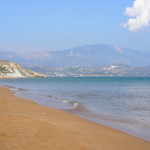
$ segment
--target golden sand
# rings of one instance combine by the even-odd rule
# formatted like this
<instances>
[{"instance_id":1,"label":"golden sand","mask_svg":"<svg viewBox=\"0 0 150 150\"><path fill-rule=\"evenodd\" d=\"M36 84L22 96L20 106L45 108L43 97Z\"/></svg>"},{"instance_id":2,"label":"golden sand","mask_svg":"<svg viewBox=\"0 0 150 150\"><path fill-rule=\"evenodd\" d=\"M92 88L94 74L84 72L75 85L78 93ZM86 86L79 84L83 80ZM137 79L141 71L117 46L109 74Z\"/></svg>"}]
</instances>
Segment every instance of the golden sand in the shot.
<instances>
[{"instance_id":1,"label":"golden sand","mask_svg":"<svg viewBox=\"0 0 150 150\"><path fill-rule=\"evenodd\" d=\"M144 140L127 134L117 130L101 125L95 123L81 118L65 112L47 107L42 106L30 101L14 96L12 92L8 89L0 86L0 150L150 150L150 142Z\"/></svg>"}]
</instances>

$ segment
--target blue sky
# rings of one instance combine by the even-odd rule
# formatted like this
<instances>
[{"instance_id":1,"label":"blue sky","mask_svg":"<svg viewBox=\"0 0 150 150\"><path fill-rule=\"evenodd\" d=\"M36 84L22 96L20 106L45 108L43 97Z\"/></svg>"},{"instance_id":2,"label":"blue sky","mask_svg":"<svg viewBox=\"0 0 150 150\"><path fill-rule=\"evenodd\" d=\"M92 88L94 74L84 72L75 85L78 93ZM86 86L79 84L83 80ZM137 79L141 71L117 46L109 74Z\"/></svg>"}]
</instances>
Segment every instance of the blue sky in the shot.
<instances>
[{"instance_id":1,"label":"blue sky","mask_svg":"<svg viewBox=\"0 0 150 150\"><path fill-rule=\"evenodd\" d=\"M133 5L134 0L12 0L0 0L0 50L14 50L22 52L39 51L39 50L50 51L54 51L61 50L78 46L94 44L109 44L120 47L124 47L144 51L150 52L150 46L149 42L150 38L150 27L147 27L141 30L136 32L132 32L127 29L122 27L121 24L127 21L129 18L128 16L123 14L125 11L126 7L129 7Z\"/></svg>"}]
</instances>

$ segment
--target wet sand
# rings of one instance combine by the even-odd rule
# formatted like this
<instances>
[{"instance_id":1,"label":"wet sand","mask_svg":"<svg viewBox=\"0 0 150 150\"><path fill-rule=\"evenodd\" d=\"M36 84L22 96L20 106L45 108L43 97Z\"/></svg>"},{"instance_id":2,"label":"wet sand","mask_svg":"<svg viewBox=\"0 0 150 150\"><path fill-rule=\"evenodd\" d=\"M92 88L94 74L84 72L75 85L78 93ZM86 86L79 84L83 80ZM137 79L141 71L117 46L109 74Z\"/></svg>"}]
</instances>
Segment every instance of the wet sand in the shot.
<instances>
[{"instance_id":1,"label":"wet sand","mask_svg":"<svg viewBox=\"0 0 150 150\"><path fill-rule=\"evenodd\" d=\"M31 101L27 100L14 96L12 91L4 87L0 87L0 150L150 150L150 142L144 140L127 134L117 130L101 125L95 123L65 112L47 107L39 105Z\"/></svg>"}]
</instances>

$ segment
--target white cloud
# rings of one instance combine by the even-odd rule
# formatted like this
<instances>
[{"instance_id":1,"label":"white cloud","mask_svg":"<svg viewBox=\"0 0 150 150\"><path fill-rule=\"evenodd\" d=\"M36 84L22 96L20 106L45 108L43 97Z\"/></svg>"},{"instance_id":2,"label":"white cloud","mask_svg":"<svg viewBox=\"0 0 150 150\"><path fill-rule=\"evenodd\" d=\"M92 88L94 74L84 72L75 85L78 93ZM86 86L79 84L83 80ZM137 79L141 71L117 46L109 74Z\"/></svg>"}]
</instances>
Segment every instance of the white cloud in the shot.
<instances>
[{"instance_id":1,"label":"white cloud","mask_svg":"<svg viewBox=\"0 0 150 150\"><path fill-rule=\"evenodd\" d=\"M137 31L141 29L150 25L150 0L135 0L132 7L127 7L124 13L126 15L130 16L131 18L125 23L123 23L123 27L128 29L130 31Z\"/></svg>"}]
</instances>

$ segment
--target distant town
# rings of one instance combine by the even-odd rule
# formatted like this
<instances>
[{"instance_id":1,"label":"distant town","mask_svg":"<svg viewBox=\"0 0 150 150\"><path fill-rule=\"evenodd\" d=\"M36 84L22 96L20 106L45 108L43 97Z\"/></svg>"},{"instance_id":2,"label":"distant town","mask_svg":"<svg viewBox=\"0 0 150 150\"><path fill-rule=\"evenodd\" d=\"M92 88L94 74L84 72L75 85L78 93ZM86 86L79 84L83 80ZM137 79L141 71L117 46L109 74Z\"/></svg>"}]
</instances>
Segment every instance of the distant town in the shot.
<instances>
[{"instance_id":1,"label":"distant town","mask_svg":"<svg viewBox=\"0 0 150 150\"><path fill-rule=\"evenodd\" d=\"M75 66L61 67L57 67L33 66L28 66L27 69L30 69L35 71L38 72L48 75L51 77L99 77L106 76L111 77L115 76L120 77L118 76L123 77L134 76L134 77L138 76L142 77L146 77L150 76L150 67L132 67L127 65L121 64L117 65L112 65L101 67L81 67Z\"/></svg>"}]
</instances>

